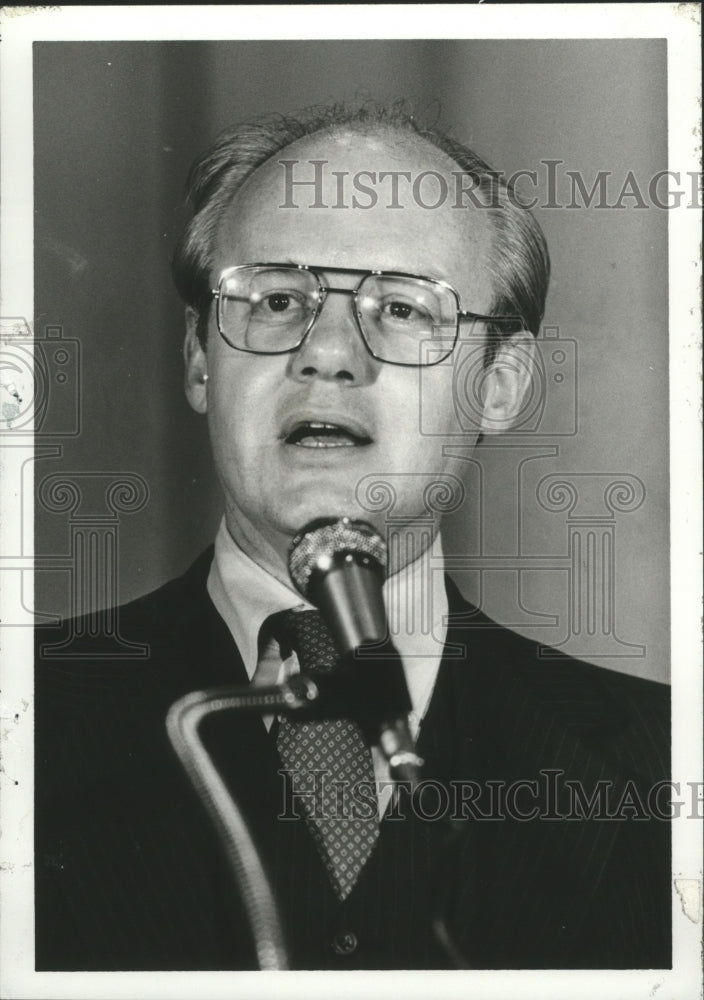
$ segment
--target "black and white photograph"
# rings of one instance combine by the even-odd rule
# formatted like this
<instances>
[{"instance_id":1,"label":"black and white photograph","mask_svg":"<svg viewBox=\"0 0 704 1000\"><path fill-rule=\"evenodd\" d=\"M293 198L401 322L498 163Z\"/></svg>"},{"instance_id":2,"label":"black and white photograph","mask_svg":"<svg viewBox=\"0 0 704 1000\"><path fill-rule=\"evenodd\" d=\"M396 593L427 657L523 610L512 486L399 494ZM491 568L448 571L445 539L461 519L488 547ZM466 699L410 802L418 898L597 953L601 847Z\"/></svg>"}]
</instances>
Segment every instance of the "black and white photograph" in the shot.
<instances>
[{"instance_id":1,"label":"black and white photograph","mask_svg":"<svg viewBox=\"0 0 704 1000\"><path fill-rule=\"evenodd\" d=\"M0 363L2 774L0 994L9 998L390 997L693 998L702 996L701 325L701 105L699 4L600 4L2 8L2 275Z\"/></svg>"}]
</instances>

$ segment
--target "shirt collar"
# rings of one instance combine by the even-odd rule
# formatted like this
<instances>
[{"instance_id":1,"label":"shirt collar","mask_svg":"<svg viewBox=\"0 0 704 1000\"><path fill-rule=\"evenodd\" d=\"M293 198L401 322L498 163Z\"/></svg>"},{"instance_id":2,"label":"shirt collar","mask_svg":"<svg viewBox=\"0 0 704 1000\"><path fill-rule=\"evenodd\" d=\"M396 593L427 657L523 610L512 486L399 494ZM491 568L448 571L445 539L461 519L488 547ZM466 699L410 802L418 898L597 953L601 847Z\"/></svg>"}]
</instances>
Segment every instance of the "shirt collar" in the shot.
<instances>
[{"instance_id":1,"label":"shirt collar","mask_svg":"<svg viewBox=\"0 0 704 1000\"><path fill-rule=\"evenodd\" d=\"M230 535L223 516L215 539L214 556L207 583L208 591L213 602L230 630L242 657L249 679L253 676L257 664L259 634L263 623L271 614L290 609L309 609L313 607L298 592L273 576L245 553Z\"/></svg>"}]
</instances>

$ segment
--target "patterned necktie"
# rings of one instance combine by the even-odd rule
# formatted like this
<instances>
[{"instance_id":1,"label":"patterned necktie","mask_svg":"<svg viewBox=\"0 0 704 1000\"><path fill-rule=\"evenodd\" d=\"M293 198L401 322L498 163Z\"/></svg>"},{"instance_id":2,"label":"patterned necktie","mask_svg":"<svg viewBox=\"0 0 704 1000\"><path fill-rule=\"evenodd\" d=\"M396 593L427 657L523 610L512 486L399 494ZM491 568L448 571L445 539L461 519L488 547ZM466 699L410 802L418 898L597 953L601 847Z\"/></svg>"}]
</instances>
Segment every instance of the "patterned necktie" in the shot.
<instances>
[{"instance_id":1,"label":"patterned necktie","mask_svg":"<svg viewBox=\"0 0 704 1000\"><path fill-rule=\"evenodd\" d=\"M379 832L372 756L356 723L343 719L304 722L285 717L280 720L277 747L284 768L289 774L295 794L295 802L299 803L337 895L344 900L352 890L361 871L372 852ZM338 665L339 660L331 635L318 611L289 612L272 616L268 623L283 649L290 646L296 651L302 673L312 677L317 673L333 671ZM350 789L360 788L362 782L368 793L355 796Z\"/></svg>"}]
</instances>

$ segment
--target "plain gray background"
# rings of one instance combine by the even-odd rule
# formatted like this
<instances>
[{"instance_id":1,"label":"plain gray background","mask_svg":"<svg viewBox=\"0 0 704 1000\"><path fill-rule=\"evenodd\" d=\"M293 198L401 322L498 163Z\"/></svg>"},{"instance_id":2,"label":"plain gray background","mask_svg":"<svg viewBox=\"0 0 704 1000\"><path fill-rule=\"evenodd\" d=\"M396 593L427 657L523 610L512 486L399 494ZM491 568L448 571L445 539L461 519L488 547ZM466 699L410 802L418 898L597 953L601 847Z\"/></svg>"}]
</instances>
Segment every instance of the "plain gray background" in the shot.
<instances>
[{"instance_id":1,"label":"plain gray background","mask_svg":"<svg viewBox=\"0 0 704 1000\"><path fill-rule=\"evenodd\" d=\"M126 602L180 573L212 539L221 511L203 420L190 411L182 392L183 309L170 283L170 255L184 219L183 184L189 165L223 126L256 114L365 95L380 99L409 98L502 171L538 170L540 185L518 187L546 201L544 160L560 160L557 201L570 202L565 170L579 171L590 188L599 170L610 171L609 201L615 201L630 170L646 193L651 176L667 168L666 42L662 40L475 41L121 42L34 43L36 327L61 326L65 338L77 338L82 350L81 434L62 441L62 457L36 461L36 481L58 472L136 472L148 482L149 501L143 510L120 521L119 598ZM586 487L582 515L604 519L602 477L634 476L646 490L638 510L614 515L615 583L612 612L618 641L605 644L582 623L580 635L565 646L568 651L616 669L666 680L669 666L667 211L625 199L625 208L536 208L548 241L554 270L544 325L577 349L576 371L567 364L559 391L552 385L550 427L569 427L575 398L578 430L570 436L521 438L522 448L481 447L467 469L468 503L447 520L445 551L467 558L456 580L489 614L547 644L561 643L569 634L570 585L566 512L548 512L535 500L538 483L557 472ZM65 569L36 572L36 609L62 615L71 611L69 572ZM68 517L36 507L36 555L68 552ZM471 570L468 558L505 557L501 569Z\"/></svg>"}]
</instances>

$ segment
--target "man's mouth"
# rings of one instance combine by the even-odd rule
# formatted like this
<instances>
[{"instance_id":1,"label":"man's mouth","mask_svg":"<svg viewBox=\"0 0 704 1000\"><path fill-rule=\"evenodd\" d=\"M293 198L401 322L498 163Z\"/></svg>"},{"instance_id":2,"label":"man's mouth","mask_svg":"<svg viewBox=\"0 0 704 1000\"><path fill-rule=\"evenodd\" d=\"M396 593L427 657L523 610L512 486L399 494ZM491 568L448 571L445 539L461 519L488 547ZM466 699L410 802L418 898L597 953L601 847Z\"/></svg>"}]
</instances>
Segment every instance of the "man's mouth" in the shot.
<instances>
[{"instance_id":1,"label":"man's mouth","mask_svg":"<svg viewBox=\"0 0 704 1000\"><path fill-rule=\"evenodd\" d=\"M284 440L286 444L308 448L333 448L365 446L371 444L371 439L360 427L343 424L318 421L300 421L284 434Z\"/></svg>"}]
</instances>

